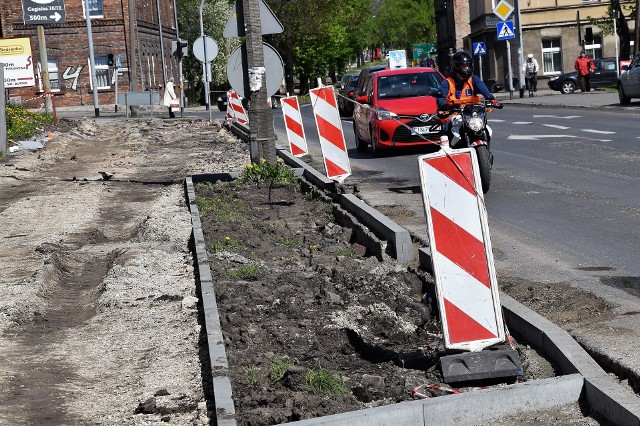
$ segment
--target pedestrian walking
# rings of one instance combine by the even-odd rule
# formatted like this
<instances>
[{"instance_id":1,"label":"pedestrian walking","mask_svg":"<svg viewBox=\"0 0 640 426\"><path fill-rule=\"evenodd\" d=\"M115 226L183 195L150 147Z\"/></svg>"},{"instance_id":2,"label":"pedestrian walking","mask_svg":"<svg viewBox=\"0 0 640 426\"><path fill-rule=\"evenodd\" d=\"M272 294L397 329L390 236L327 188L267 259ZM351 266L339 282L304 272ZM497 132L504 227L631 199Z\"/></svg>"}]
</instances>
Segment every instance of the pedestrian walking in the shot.
<instances>
[{"instance_id":1,"label":"pedestrian walking","mask_svg":"<svg viewBox=\"0 0 640 426\"><path fill-rule=\"evenodd\" d=\"M176 96L174 89L174 79L172 76L167 83L164 92L163 102L165 106L169 108L169 118L175 118L175 110L179 109L179 103Z\"/></svg>"},{"instance_id":2,"label":"pedestrian walking","mask_svg":"<svg viewBox=\"0 0 640 426\"><path fill-rule=\"evenodd\" d=\"M591 90L590 83L590 75L595 69L594 63L588 55L585 55L585 51L581 51L578 57L575 61L574 66L575 70L577 70L580 77L581 89L582 92L588 92Z\"/></svg>"}]
</instances>

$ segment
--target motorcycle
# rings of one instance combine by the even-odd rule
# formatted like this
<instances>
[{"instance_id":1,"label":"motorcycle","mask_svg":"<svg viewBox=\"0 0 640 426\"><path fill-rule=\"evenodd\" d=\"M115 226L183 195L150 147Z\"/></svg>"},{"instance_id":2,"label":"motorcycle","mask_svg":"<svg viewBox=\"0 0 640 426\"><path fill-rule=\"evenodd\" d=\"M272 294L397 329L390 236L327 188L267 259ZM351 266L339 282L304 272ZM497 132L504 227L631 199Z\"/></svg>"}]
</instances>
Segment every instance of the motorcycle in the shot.
<instances>
[{"instance_id":1,"label":"motorcycle","mask_svg":"<svg viewBox=\"0 0 640 426\"><path fill-rule=\"evenodd\" d=\"M487 123L487 113L494 109L503 109L503 104L494 100L486 100L482 97L476 96L465 102L455 100L438 109L437 114L441 121L440 127L443 135L447 137L451 148L456 149L471 147L476 150L483 193L487 193L490 187L491 179L491 170L493 162L493 156L490 151L490 145L492 130ZM451 121L448 131L444 131L447 121ZM443 97L439 91L431 96Z\"/></svg>"}]
</instances>

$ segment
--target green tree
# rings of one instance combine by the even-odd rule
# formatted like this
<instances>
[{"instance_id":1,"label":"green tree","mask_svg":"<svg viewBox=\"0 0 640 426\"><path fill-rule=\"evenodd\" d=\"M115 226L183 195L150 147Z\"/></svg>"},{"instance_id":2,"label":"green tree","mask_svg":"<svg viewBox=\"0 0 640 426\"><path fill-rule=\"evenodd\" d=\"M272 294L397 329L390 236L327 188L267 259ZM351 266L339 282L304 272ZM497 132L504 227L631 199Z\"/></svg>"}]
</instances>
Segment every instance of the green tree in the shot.
<instances>
[{"instance_id":1,"label":"green tree","mask_svg":"<svg viewBox=\"0 0 640 426\"><path fill-rule=\"evenodd\" d=\"M618 11L618 18L616 22L617 31L620 41L620 59L629 59L631 55L631 39L627 19L635 20L637 15L635 5L621 5L619 0L610 0L611 4L607 10L607 14L603 17L599 18L587 17L591 25L600 28L602 36L613 35L614 29L613 25L614 11ZM627 15L625 18L625 11Z\"/></svg>"},{"instance_id":2,"label":"green tree","mask_svg":"<svg viewBox=\"0 0 640 426\"><path fill-rule=\"evenodd\" d=\"M413 44L426 42L435 43L436 38L435 29L434 6L433 1L425 0L385 0L377 12L374 21L375 25L376 41L379 45L384 43L385 47L410 50Z\"/></svg>"}]
</instances>

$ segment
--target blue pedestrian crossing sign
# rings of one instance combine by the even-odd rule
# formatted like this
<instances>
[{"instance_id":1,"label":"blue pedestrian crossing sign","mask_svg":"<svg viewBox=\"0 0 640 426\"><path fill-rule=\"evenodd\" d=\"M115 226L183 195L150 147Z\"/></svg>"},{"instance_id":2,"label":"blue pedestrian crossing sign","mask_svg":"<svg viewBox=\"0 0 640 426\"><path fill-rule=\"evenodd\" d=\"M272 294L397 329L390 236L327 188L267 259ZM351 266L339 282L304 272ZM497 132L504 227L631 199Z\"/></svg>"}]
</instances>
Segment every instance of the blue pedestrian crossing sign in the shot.
<instances>
[{"instance_id":1,"label":"blue pedestrian crossing sign","mask_svg":"<svg viewBox=\"0 0 640 426\"><path fill-rule=\"evenodd\" d=\"M473 54L476 55L484 55L486 54L486 50L485 43L483 42L476 42L478 43L473 43Z\"/></svg>"},{"instance_id":2,"label":"blue pedestrian crossing sign","mask_svg":"<svg viewBox=\"0 0 640 426\"><path fill-rule=\"evenodd\" d=\"M496 24L497 32L497 40L505 40L515 38L514 25L514 21L504 21Z\"/></svg>"}]
</instances>

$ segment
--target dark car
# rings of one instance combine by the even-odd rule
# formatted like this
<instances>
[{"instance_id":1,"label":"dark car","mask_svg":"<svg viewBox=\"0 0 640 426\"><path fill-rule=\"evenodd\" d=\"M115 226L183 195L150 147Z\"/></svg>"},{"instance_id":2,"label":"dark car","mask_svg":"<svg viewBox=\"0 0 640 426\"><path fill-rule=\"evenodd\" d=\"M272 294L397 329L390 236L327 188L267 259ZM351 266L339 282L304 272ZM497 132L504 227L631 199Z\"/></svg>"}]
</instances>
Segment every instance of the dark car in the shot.
<instances>
[{"instance_id":1,"label":"dark car","mask_svg":"<svg viewBox=\"0 0 640 426\"><path fill-rule=\"evenodd\" d=\"M370 66L366 68L362 69L355 84L353 93L351 98L354 102L356 98L365 94L365 83L368 76L372 73L383 70L389 69L389 65L386 63ZM353 108L357 106L352 103Z\"/></svg>"},{"instance_id":2,"label":"dark car","mask_svg":"<svg viewBox=\"0 0 640 426\"><path fill-rule=\"evenodd\" d=\"M610 86L615 86L618 78L615 57L608 58L594 59L595 71L591 74L590 81L590 86L594 88ZM576 71L549 78L548 84L551 89L559 91L564 94L570 94L575 92L576 88L580 87L580 81L577 70Z\"/></svg>"},{"instance_id":3,"label":"dark car","mask_svg":"<svg viewBox=\"0 0 640 426\"><path fill-rule=\"evenodd\" d=\"M347 99L353 99L353 94L354 90L358 77L359 73L350 73L348 74L344 74L337 88L338 94L338 108L340 112L341 116L351 116L353 112L353 103Z\"/></svg>"},{"instance_id":4,"label":"dark car","mask_svg":"<svg viewBox=\"0 0 640 426\"><path fill-rule=\"evenodd\" d=\"M623 73L620 76L617 82L618 93L619 95L619 100L621 104L629 104L632 98L640 98L640 53L638 52L634 58Z\"/></svg>"},{"instance_id":5,"label":"dark car","mask_svg":"<svg viewBox=\"0 0 640 426\"><path fill-rule=\"evenodd\" d=\"M227 92L223 92L218 96L217 101L217 106L219 110L219 111L224 112L227 110L227 103L228 101L227 96Z\"/></svg>"}]
</instances>

